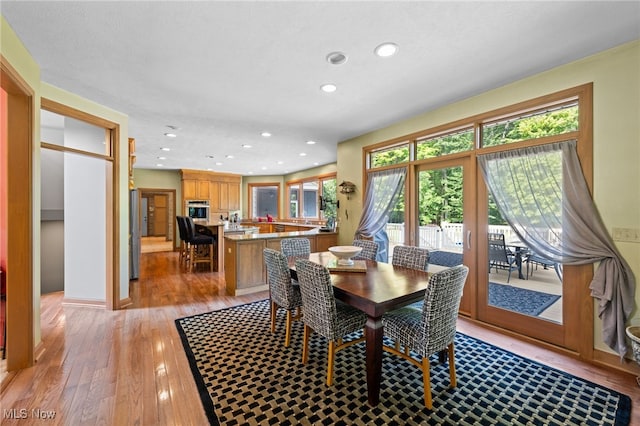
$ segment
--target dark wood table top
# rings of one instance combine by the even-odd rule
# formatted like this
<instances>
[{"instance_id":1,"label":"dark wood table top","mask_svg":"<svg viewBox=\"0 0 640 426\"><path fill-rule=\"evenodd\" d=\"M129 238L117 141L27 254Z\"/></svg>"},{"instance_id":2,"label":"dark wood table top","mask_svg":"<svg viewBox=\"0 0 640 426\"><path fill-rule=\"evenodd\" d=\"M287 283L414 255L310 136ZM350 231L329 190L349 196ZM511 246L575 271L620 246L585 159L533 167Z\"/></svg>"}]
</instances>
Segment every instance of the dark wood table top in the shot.
<instances>
[{"instance_id":1,"label":"dark wood table top","mask_svg":"<svg viewBox=\"0 0 640 426\"><path fill-rule=\"evenodd\" d=\"M336 298L345 302L363 311L374 318L380 316L385 312L396 307L405 305L422 299L430 277L434 273L447 268L436 265L430 265L428 272L397 266L388 263L372 261L365 261L367 266L366 272L343 272L331 271L332 282ZM336 258L329 252L310 253L308 260L325 266ZM288 261L293 273L295 276L295 258Z\"/></svg>"}]
</instances>

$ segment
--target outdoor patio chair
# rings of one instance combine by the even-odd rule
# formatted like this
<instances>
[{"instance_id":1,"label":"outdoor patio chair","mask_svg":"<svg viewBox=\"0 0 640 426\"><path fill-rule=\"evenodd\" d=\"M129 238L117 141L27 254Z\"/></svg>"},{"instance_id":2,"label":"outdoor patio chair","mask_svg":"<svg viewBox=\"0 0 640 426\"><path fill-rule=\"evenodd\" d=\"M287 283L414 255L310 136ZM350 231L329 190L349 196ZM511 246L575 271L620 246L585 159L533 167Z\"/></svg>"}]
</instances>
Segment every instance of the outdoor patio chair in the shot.
<instances>
[{"instance_id":1,"label":"outdoor patio chair","mask_svg":"<svg viewBox=\"0 0 640 426\"><path fill-rule=\"evenodd\" d=\"M518 260L516 254L510 251L506 246L504 234L498 233L489 233L488 236L489 271L490 273L492 266L496 271L499 269L504 269L508 270L507 284L509 283L511 272L514 270L519 270Z\"/></svg>"},{"instance_id":2,"label":"outdoor patio chair","mask_svg":"<svg viewBox=\"0 0 640 426\"><path fill-rule=\"evenodd\" d=\"M530 252L526 259L527 267L527 279L533 275L534 266L537 269L538 266L543 266L544 269L548 269L552 266L561 282L562 280L562 265L558 263L545 258L535 253Z\"/></svg>"}]
</instances>

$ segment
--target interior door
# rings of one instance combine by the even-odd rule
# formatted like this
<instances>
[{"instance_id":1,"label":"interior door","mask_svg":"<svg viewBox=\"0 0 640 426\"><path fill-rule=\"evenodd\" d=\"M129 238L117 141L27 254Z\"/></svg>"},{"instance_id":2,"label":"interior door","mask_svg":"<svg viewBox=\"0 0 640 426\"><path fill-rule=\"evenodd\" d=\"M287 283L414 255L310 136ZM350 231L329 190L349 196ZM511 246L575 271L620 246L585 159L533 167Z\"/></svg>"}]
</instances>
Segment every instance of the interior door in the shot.
<instances>
[{"instance_id":1,"label":"interior door","mask_svg":"<svg viewBox=\"0 0 640 426\"><path fill-rule=\"evenodd\" d=\"M449 266L464 264L470 267L470 271L461 302L460 311L468 315L472 314L475 299L473 283L475 279L475 259L473 247L473 238L475 225L474 204L474 175L469 157L449 160L437 160L418 166L415 175L415 185L417 205L414 222L416 233L415 237L416 245L430 249L430 264Z\"/></svg>"},{"instance_id":2,"label":"interior door","mask_svg":"<svg viewBox=\"0 0 640 426\"><path fill-rule=\"evenodd\" d=\"M155 208L154 227L153 236L167 236L167 205L168 207L167 199L167 195L154 195L154 204Z\"/></svg>"}]
</instances>

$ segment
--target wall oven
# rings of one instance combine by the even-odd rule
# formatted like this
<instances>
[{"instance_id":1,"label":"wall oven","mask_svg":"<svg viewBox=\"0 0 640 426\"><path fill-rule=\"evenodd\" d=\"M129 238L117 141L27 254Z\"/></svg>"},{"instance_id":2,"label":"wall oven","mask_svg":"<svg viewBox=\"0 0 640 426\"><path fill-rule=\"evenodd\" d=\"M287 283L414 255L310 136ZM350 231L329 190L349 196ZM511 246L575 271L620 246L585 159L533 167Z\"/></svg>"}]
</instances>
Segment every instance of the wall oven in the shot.
<instances>
[{"instance_id":1,"label":"wall oven","mask_svg":"<svg viewBox=\"0 0 640 426\"><path fill-rule=\"evenodd\" d=\"M194 220L194 222L208 222L210 213L209 208L209 200L188 200L185 204L185 210L186 214Z\"/></svg>"}]
</instances>

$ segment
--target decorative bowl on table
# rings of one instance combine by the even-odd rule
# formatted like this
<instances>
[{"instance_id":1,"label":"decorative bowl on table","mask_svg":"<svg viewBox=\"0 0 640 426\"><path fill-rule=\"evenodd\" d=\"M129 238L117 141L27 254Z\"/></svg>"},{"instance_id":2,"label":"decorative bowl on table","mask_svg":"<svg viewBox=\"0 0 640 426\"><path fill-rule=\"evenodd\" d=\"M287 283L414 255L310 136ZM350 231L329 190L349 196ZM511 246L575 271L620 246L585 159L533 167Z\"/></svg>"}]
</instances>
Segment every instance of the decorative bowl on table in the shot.
<instances>
[{"instance_id":1,"label":"decorative bowl on table","mask_svg":"<svg viewBox=\"0 0 640 426\"><path fill-rule=\"evenodd\" d=\"M362 247L352 246L335 246L327 248L331 253L338 258L338 265L342 265L349 266L354 264L352 257L356 256L362 251Z\"/></svg>"}]
</instances>

